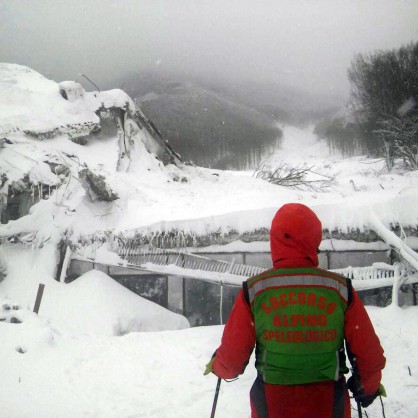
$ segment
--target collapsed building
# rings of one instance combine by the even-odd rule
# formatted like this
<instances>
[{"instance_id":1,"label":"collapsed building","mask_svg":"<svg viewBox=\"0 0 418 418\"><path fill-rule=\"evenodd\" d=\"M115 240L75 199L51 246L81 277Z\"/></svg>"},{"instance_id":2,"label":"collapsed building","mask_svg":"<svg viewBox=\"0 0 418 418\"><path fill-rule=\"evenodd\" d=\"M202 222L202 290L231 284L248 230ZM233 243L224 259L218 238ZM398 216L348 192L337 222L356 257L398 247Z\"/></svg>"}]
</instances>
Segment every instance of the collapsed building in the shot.
<instances>
[{"instance_id":1,"label":"collapsed building","mask_svg":"<svg viewBox=\"0 0 418 418\"><path fill-rule=\"evenodd\" d=\"M205 268L219 278L219 273L235 275L238 280L271 265L269 253L269 227L275 208L258 209L245 214L245 225L238 229L229 221L237 215L229 213L199 220L167 221L117 232L112 228L125 213L121 207L109 223L95 223L95 219L108 219L121 198L120 182L135 182L140 176L144 184L150 179L153 186L168 182L188 183L188 179L182 158L170 147L152 121L145 116L125 92L117 90L86 92L79 82L72 81L55 83L29 68L12 64L0 64L0 242L30 246L32 252L48 248L49 276L59 281L74 280L89 269L98 267L142 296L157 295L156 302L187 314L191 323L201 323L202 316L217 321L213 313L199 314L201 297L196 292L196 280ZM323 246L320 259L323 268L338 268L344 265L369 265L376 261L392 264L397 259L393 249L372 224L342 229L323 228ZM116 270L112 273L107 259L102 266L95 257L95 251L105 244L135 270L128 273L119 266L113 266ZM162 274L156 269L145 274L143 264L156 263L195 270L187 284L182 274ZM390 224L391 232L406 239L418 237L417 227L408 220L406 227L394 222ZM91 225L87 232L79 228L76 233L71 233L72 221L86 216ZM109 154L106 165L85 157L99 148ZM226 315L232 305L235 288L228 294L221 281L221 292L229 301L223 305ZM130 185L123 184L124 198L122 205L128 205L131 199ZM0 281L7 275L0 245ZM241 250L231 251L227 246L240 242ZM130 174L129 178L115 180L115 173ZM218 286L211 289L214 299L219 300ZM200 225L209 225L206 231L193 227L195 221ZM195 174L215 178L219 173L201 173ZM207 297L208 291L200 282L203 297ZM351 250L340 242L349 243L356 248ZM192 306L189 311L185 308L189 299ZM247 215L254 220L249 226ZM171 293L176 300L170 305ZM72 271L69 258L74 261Z\"/></svg>"},{"instance_id":2,"label":"collapsed building","mask_svg":"<svg viewBox=\"0 0 418 418\"><path fill-rule=\"evenodd\" d=\"M91 139L105 139L111 137L118 137L118 157L115 170L129 172L139 143L163 164L181 165L180 156L175 153L152 122L137 108L129 97L121 90L87 93L78 82L68 81L57 84L44 78L39 74L29 68L12 64L0 64L0 70L4 101L0 118L0 217L3 224L27 215L31 207L42 199L48 198L53 190L60 186L71 173L62 156L52 151L33 156L25 145L31 140L42 141L63 138L85 146ZM83 185L92 199L111 200L118 198L116 194L108 190L103 176L95 174L86 166L80 170ZM36 107L44 100L51 100L51 96L46 98L41 89L48 91L53 90L51 109L55 109L49 115ZM75 158L67 154L64 158ZM36 97L34 93L39 93L40 98Z\"/></svg>"}]
</instances>

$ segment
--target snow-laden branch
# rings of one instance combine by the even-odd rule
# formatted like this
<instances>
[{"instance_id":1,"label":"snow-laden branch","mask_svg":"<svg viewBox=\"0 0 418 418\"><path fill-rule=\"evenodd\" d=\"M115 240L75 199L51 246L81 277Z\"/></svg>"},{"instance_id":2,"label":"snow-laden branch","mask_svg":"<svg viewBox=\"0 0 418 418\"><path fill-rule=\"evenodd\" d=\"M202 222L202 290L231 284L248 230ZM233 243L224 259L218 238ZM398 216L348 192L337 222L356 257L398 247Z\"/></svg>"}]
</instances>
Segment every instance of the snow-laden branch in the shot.
<instances>
[{"instance_id":1,"label":"snow-laden branch","mask_svg":"<svg viewBox=\"0 0 418 418\"><path fill-rule=\"evenodd\" d=\"M370 212L370 221L373 227L373 228L388 245L395 248L403 259L412 266L415 271L418 271L418 254L414 251L400 238L396 234L389 230L377 216L374 212ZM392 305L398 305L398 293L402 284L408 280L408 283L416 283L416 275L412 275L415 277L407 276L404 271L402 273L399 268L395 273L392 294Z\"/></svg>"},{"instance_id":2,"label":"snow-laden branch","mask_svg":"<svg viewBox=\"0 0 418 418\"><path fill-rule=\"evenodd\" d=\"M378 217L375 213L371 212L370 215L370 222L373 228L386 243L390 246L396 248L399 253L411 266L418 271L418 254L413 250L394 233L388 229Z\"/></svg>"},{"instance_id":3,"label":"snow-laden branch","mask_svg":"<svg viewBox=\"0 0 418 418\"><path fill-rule=\"evenodd\" d=\"M253 177L260 178L274 184L301 190L305 189L317 192L323 192L329 189L333 185L335 180L334 178L317 172L313 170L315 166L307 166L293 167L288 164L281 162L277 168L273 169L265 164L261 164L254 172Z\"/></svg>"}]
</instances>

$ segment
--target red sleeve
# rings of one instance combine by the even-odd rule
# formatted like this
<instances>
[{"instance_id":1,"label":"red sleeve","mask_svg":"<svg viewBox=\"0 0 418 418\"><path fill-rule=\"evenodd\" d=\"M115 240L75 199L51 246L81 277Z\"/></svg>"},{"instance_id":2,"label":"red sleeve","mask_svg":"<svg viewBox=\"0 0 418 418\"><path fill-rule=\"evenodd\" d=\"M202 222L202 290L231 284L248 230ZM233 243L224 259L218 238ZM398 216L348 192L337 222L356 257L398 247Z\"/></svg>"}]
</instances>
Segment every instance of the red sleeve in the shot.
<instances>
[{"instance_id":1,"label":"red sleeve","mask_svg":"<svg viewBox=\"0 0 418 418\"><path fill-rule=\"evenodd\" d=\"M381 371L385 366L386 359L383 354L383 349L378 338L368 315L357 293L352 289L352 300L346 313L345 318L345 337L348 347L346 348L350 351L353 358L352 364L353 368L357 368L360 381L366 395L374 395L378 389L382 375Z\"/></svg>"},{"instance_id":2,"label":"red sleeve","mask_svg":"<svg viewBox=\"0 0 418 418\"><path fill-rule=\"evenodd\" d=\"M250 357L256 341L253 315L244 297L243 289L238 295L232 310L225 326L220 347L216 350L216 356L213 365L213 370L216 375L224 379L234 378L243 373Z\"/></svg>"}]
</instances>

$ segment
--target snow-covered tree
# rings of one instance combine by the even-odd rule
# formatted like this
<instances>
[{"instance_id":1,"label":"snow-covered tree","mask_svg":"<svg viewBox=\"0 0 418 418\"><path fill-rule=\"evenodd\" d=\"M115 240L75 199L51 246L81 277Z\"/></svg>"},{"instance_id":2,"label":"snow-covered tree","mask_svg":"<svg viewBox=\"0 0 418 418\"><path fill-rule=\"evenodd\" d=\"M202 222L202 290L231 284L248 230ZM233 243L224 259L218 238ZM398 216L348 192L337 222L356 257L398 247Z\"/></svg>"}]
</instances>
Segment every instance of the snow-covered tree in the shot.
<instances>
[{"instance_id":1,"label":"snow-covered tree","mask_svg":"<svg viewBox=\"0 0 418 418\"><path fill-rule=\"evenodd\" d=\"M351 104L362 139L370 150L376 155L385 155L389 170L392 166L394 157L403 157L410 169L416 169L416 146L418 139L416 134L417 130L416 126L418 114L418 41L395 50L381 51L368 55L358 54L353 61L348 73L351 86Z\"/></svg>"},{"instance_id":2,"label":"snow-covered tree","mask_svg":"<svg viewBox=\"0 0 418 418\"><path fill-rule=\"evenodd\" d=\"M379 121L380 129L376 130L376 133L383 139L387 149L386 157L388 167L392 167L394 158L399 157L403 159L406 167L407 167L411 170L418 170L418 116L412 117L411 118L399 116L400 117L389 117Z\"/></svg>"}]
</instances>

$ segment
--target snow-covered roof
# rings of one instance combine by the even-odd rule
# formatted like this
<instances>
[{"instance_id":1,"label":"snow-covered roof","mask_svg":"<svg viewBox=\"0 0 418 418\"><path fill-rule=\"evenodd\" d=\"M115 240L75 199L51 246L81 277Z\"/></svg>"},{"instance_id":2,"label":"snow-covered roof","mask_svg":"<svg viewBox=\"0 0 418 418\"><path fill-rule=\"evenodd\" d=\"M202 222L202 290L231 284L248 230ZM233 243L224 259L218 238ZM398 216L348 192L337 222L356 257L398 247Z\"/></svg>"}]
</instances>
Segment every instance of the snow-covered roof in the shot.
<instances>
[{"instance_id":1,"label":"snow-covered roof","mask_svg":"<svg viewBox=\"0 0 418 418\"><path fill-rule=\"evenodd\" d=\"M60 93L66 100L73 101L77 99L81 98L84 96L85 92L84 88L78 83L73 81L65 81L59 83Z\"/></svg>"},{"instance_id":2,"label":"snow-covered roof","mask_svg":"<svg viewBox=\"0 0 418 418\"><path fill-rule=\"evenodd\" d=\"M30 68L14 64L0 63L0 135L5 136L17 131L24 132L42 133L51 132L59 128L75 124L97 124L100 120L94 111L98 104L92 104L89 99L72 102L64 99L59 92L60 88L56 82L49 80Z\"/></svg>"},{"instance_id":3,"label":"snow-covered roof","mask_svg":"<svg viewBox=\"0 0 418 418\"><path fill-rule=\"evenodd\" d=\"M96 113L100 108L107 109L115 107L129 110L133 113L137 112L144 117L127 94L119 89L115 89L107 91L86 93L81 85L74 81L65 81L58 83L48 79L30 68L16 64L0 63L0 136L10 135L14 132L30 132L34 134L53 133L53 137L67 132L66 127L70 126L95 125L101 121Z\"/></svg>"}]
</instances>

